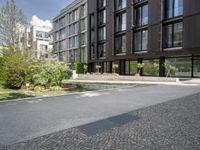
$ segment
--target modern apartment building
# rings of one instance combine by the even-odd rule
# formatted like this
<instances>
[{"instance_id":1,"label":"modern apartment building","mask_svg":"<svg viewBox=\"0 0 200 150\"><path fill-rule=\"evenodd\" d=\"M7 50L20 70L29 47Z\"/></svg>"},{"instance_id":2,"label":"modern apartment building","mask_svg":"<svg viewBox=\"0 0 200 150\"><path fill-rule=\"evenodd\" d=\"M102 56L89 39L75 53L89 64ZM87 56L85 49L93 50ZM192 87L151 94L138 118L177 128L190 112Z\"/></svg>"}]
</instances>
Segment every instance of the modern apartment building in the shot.
<instances>
[{"instance_id":1,"label":"modern apartment building","mask_svg":"<svg viewBox=\"0 0 200 150\"><path fill-rule=\"evenodd\" d=\"M51 27L43 26L37 26L33 25L35 26L31 26L29 31L28 32L28 44L31 48L31 53L32 57L36 58L37 59L50 59L51 57L51 53L53 49L52 41L52 37L50 36L50 32L52 29Z\"/></svg>"},{"instance_id":2,"label":"modern apartment building","mask_svg":"<svg viewBox=\"0 0 200 150\"><path fill-rule=\"evenodd\" d=\"M76 0L59 12L61 13L53 19L53 27L54 25L53 34L53 39L54 48L56 52L58 55L60 61L63 61L70 65L71 64L75 62L82 62L87 63L88 58L87 55L87 0Z\"/></svg>"},{"instance_id":3,"label":"modern apartment building","mask_svg":"<svg viewBox=\"0 0 200 150\"><path fill-rule=\"evenodd\" d=\"M141 74L145 76L167 76L192 77L200 77L200 0L88 0L88 33L89 72L96 72L96 65L101 66L101 72L113 72L114 68L120 75L133 75L137 73L138 69L138 63L143 64Z\"/></svg>"}]
</instances>

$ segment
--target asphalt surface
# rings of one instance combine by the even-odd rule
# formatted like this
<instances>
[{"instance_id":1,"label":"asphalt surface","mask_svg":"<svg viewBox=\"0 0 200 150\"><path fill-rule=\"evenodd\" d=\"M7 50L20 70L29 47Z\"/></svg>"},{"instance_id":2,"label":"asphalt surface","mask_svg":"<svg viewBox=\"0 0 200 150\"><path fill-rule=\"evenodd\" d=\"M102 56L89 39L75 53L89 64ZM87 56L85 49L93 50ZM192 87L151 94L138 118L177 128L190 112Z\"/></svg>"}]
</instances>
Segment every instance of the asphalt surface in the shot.
<instances>
[{"instance_id":1,"label":"asphalt surface","mask_svg":"<svg viewBox=\"0 0 200 150\"><path fill-rule=\"evenodd\" d=\"M185 110L191 101L192 107L199 107L199 95L195 93L200 92L200 86L187 86L165 85L141 86L103 91L89 92L82 94L48 98L28 100L24 101L8 102L0 103L0 147L4 145L11 145L9 149L34 149L35 145L41 146L35 149L56 149L56 146L64 144L58 144L62 139L65 140L64 149L66 149L66 143L68 148L74 145L71 149L77 149L78 142L83 142L82 148L86 147L92 148L91 146L95 147L95 145L90 145L92 141L101 144L96 146L100 148L109 148L109 145L113 146L112 142L118 142L114 140L121 140L120 136L123 135L126 140L130 142L129 136L133 137L128 132L124 133L119 132L122 131L127 129L124 126L129 126L129 122L141 121L145 119L156 125L156 118L151 118L151 112L154 116L157 114L160 119L164 119L162 115L169 115L169 113L164 114L162 110L167 109L167 112L171 111L169 106L163 106L157 110L157 107L148 112L150 106L170 101L188 96L186 99L186 103ZM129 118L125 115L129 120L124 120L124 124L117 123L112 121L111 126L105 126L105 129L109 131L108 133L103 129L97 132L93 130L91 135L91 127L97 128L102 125L105 125L107 120L100 122L97 121L127 113L136 117ZM198 117L199 113L199 111L192 112L199 109L192 109L188 113L189 117ZM131 112L143 108L145 109L141 112L144 116L140 116L137 112L134 116ZM143 131L146 126L144 121L138 130L139 131ZM170 106L177 108L183 103L179 102ZM169 116L170 123L174 123L170 119L174 119L172 115L178 115L176 108L177 112ZM109 140L109 139L113 141L109 144L109 143L101 145L104 140ZM124 145L128 149L134 145L129 143ZM137 130L131 126L127 130ZM189 116L194 113L198 113L196 116ZM114 144L113 148L121 148ZM38 142L44 143L43 148ZM95 125L89 125L93 122L97 122ZM197 118L197 125L200 122ZM117 129L115 134L114 130L116 127ZM78 126L81 128L72 128ZM198 126L194 128L199 130ZM63 147L59 147L58 149L62 149ZM111 129L115 128L110 131L107 129ZM82 126L86 124L89 126ZM123 148L123 141L121 147ZM147 143L142 146L148 145ZM194 97L191 100L190 97ZM193 104L192 101L196 101ZM21 141L27 141L25 143ZM31 142L34 137L35 139Z\"/></svg>"}]
</instances>

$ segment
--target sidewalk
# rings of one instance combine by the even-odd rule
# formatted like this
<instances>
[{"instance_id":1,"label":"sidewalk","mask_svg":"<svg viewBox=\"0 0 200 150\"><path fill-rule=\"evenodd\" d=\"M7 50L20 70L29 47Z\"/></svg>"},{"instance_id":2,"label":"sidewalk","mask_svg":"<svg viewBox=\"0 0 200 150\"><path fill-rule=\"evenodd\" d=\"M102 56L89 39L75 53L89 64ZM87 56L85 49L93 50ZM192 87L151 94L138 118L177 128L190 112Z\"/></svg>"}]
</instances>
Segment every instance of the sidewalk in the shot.
<instances>
[{"instance_id":1,"label":"sidewalk","mask_svg":"<svg viewBox=\"0 0 200 150\"><path fill-rule=\"evenodd\" d=\"M193 86L200 85L200 79L193 79L195 80L191 79L189 82L189 80L187 81L171 82L160 82L144 81L123 81L119 80L121 81L115 80L79 80L75 79L77 80L67 80L63 82L76 83L89 83L104 84L146 84L150 85L148 84L153 85L151 84L158 85L181 85L185 86L183 85Z\"/></svg>"}]
</instances>

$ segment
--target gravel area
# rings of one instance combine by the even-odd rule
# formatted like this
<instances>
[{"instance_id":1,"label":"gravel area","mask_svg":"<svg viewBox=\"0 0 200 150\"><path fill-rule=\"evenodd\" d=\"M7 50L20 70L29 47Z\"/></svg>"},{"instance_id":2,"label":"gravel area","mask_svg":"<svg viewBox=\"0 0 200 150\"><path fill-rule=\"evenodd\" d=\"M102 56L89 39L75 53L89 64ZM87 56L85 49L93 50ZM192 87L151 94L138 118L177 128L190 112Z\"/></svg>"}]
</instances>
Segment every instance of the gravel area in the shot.
<instances>
[{"instance_id":1,"label":"gravel area","mask_svg":"<svg viewBox=\"0 0 200 150\"><path fill-rule=\"evenodd\" d=\"M19 143L7 146L7 150L76 150L88 150L92 149L97 150L120 150L145 149L154 150L158 149L191 150L200 150L200 93L160 104L141 109L134 111L128 113L129 117L131 115L137 118L129 121L124 124L114 124L113 128L111 128L96 134L90 136L81 131L79 127L69 129L61 131Z\"/></svg>"}]
</instances>

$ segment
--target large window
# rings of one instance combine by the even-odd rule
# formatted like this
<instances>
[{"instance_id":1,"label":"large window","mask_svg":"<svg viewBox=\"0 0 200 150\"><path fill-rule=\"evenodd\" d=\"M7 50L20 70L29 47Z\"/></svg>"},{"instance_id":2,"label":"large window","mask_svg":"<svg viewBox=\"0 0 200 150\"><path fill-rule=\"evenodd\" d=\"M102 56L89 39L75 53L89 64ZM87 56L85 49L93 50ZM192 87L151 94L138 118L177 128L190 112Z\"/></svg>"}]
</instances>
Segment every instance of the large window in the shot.
<instances>
[{"instance_id":1,"label":"large window","mask_svg":"<svg viewBox=\"0 0 200 150\"><path fill-rule=\"evenodd\" d=\"M148 30L141 30L143 31L135 32L134 35L134 51L146 51L148 47Z\"/></svg>"},{"instance_id":2,"label":"large window","mask_svg":"<svg viewBox=\"0 0 200 150\"><path fill-rule=\"evenodd\" d=\"M115 0L115 10L118 10L126 8L126 0Z\"/></svg>"},{"instance_id":3,"label":"large window","mask_svg":"<svg viewBox=\"0 0 200 150\"><path fill-rule=\"evenodd\" d=\"M106 23L106 10L105 9L99 12L98 13L98 25L101 25Z\"/></svg>"},{"instance_id":4,"label":"large window","mask_svg":"<svg viewBox=\"0 0 200 150\"><path fill-rule=\"evenodd\" d=\"M183 15L183 0L165 0L164 3L164 17L165 19L169 19L175 17Z\"/></svg>"},{"instance_id":5,"label":"large window","mask_svg":"<svg viewBox=\"0 0 200 150\"><path fill-rule=\"evenodd\" d=\"M126 53L126 35L119 35L121 36L116 36L115 39L115 53L117 54Z\"/></svg>"},{"instance_id":6,"label":"large window","mask_svg":"<svg viewBox=\"0 0 200 150\"><path fill-rule=\"evenodd\" d=\"M151 60L143 60L144 65L142 73L142 75L151 76L159 76L159 60L157 59L153 59Z\"/></svg>"},{"instance_id":7,"label":"large window","mask_svg":"<svg viewBox=\"0 0 200 150\"><path fill-rule=\"evenodd\" d=\"M149 24L148 23L148 5L146 5L136 8L135 13L135 22L136 26L141 26Z\"/></svg>"},{"instance_id":8,"label":"large window","mask_svg":"<svg viewBox=\"0 0 200 150\"><path fill-rule=\"evenodd\" d=\"M121 14L117 14L115 18L115 32L118 32L126 30L126 13L119 13Z\"/></svg>"},{"instance_id":9,"label":"large window","mask_svg":"<svg viewBox=\"0 0 200 150\"><path fill-rule=\"evenodd\" d=\"M136 61L126 61L125 64L125 74L128 75L135 75L137 72L137 66L138 62Z\"/></svg>"},{"instance_id":10,"label":"large window","mask_svg":"<svg viewBox=\"0 0 200 150\"><path fill-rule=\"evenodd\" d=\"M183 28L183 26L182 22L177 23L171 24L164 26L163 31L163 48L181 47L182 45Z\"/></svg>"},{"instance_id":11,"label":"large window","mask_svg":"<svg viewBox=\"0 0 200 150\"><path fill-rule=\"evenodd\" d=\"M169 58L165 60L166 68L165 66L166 76L177 76L182 77L180 76L185 77L191 77L192 67L192 58L190 57L186 57L182 58Z\"/></svg>"}]
</instances>

